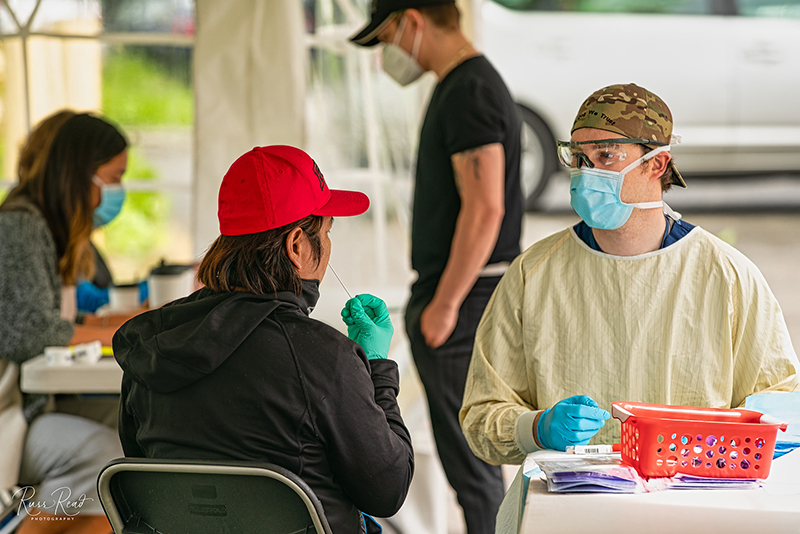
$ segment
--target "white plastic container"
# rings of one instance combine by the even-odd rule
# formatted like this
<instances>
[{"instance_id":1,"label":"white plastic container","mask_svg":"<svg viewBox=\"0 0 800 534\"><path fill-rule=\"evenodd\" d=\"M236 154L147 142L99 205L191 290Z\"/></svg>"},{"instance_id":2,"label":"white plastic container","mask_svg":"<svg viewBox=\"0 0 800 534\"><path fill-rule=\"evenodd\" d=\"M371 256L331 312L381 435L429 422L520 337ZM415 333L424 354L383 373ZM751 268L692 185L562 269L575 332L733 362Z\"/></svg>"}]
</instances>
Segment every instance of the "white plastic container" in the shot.
<instances>
[{"instance_id":1,"label":"white plastic container","mask_svg":"<svg viewBox=\"0 0 800 534\"><path fill-rule=\"evenodd\" d=\"M194 288L195 272L193 265L166 264L162 259L162 264L152 270L148 279L149 303L149 308L156 308L174 300L185 297L192 293Z\"/></svg>"},{"instance_id":2,"label":"white plastic container","mask_svg":"<svg viewBox=\"0 0 800 534\"><path fill-rule=\"evenodd\" d=\"M133 310L139 306L139 289L138 284L131 284L127 285L113 285L109 286L109 311L116 312L123 312Z\"/></svg>"}]
</instances>

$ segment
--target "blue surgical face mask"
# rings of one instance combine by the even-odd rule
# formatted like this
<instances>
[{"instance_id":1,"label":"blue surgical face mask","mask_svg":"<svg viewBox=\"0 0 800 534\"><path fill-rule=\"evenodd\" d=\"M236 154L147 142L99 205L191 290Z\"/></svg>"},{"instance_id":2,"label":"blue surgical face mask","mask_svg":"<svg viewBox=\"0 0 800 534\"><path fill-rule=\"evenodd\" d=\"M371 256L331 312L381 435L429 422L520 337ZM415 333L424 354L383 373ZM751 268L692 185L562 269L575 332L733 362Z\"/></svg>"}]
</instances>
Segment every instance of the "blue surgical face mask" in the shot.
<instances>
[{"instance_id":1,"label":"blue surgical face mask","mask_svg":"<svg viewBox=\"0 0 800 534\"><path fill-rule=\"evenodd\" d=\"M94 227L104 226L113 220L120 212L126 196L124 187L119 184L107 184L95 175L92 180L101 190L101 200L100 204L95 210L93 216Z\"/></svg>"},{"instance_id":2,"label":"blue surgical face mask","mask_svg":"<svg viewBox=\"0 0 800 534\"><path fill-rule=\"evenodd\" d=\"M634 208L647 209L660 208L664 205L662 201L645 202L629 204L622 201L620 197L625 175L637 166L653 157L659 153L670 149L668 145L651 151L633 162L621 171L611 171L585 167L571 169L571 179L570 194L572 207L588 226L599 229L610 230L618 229L626 223Z\"/></svg>"}]
</instances>

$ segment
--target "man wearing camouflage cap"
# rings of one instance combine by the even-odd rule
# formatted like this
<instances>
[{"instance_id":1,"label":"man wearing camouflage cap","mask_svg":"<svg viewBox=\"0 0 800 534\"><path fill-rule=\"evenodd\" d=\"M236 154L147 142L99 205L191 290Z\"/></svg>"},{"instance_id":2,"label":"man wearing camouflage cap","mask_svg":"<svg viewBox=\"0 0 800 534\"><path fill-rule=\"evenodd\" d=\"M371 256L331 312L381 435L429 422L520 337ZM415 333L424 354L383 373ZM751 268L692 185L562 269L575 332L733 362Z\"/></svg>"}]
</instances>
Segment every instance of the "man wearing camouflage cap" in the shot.
<instances>
[{"instance_id":1,"label":"man wearing camouflage cap","mask_svg":"<svg viewBox=\"0 0 800 534\"><path fill-rule=\"evenodd\" d=\"M748 395L766 391L798 391L798 362L779 306L759 270L737 250L704 230L684 222L662 202L662 194L673 184L686 187L669 154L673 123L669 109L658 96L634 84L608 86L595 92L583 103L574 122L571 141L558 143L560 159L571 171L571 204L583 221L533 245L514 261L495 291L478 329L459 422L475 455L490 463L521 463L526 454L543 448L564 450L569 445L618 443L621 429L616 422L606 424L610 403L619 400L719 408L741 407Z\"/></svg>"}]
</instances>

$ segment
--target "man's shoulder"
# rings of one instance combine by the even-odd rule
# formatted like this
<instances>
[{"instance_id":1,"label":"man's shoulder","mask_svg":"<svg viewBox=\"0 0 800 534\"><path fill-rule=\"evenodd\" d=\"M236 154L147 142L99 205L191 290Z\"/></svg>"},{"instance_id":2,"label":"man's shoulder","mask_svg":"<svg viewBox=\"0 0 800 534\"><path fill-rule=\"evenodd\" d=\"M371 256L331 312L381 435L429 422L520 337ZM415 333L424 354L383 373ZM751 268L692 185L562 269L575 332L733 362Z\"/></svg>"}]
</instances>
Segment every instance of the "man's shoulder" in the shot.
<instances>
[{"instance_id":1,"label":"man's shoulder","mask_svg":"<svg viewBox=\"0 0 800 534\"><path fill-rule=\"evenodd\" d=\"M553 255L563 250L566 245L570 244L571 239L570 232L570 228L566 228L537 241L521 253L515 260L518 264L523 273L527 273L536 268L544 259L553 257Z\"/></svg>"},{"instance_id":2,"label":"man's shoulder","mask_svg":"<svg viewBox=\"0 0 800 534\"><path fill-rule=\"evenodd\" d=\"M489 61L481 54L465 61L455 69L441 82L439 87L442 98L451 97L455 94L466 93L472 96L483 91L496 97L507 95L510 99L510 94L504 81L499 73ZM505 90L498 93L499 87Z\"/></svg>"},{"instance_id":3,"label":"man's shoulder","mask_svg":"<svg viewBox=\"0 0 800 534\"><path fill-rule=\"evenodd\" d=\"M460 68L453 72L460 75L453 78L457 79L459 78L493 80L496 79L502 81L502 77L490 61L484 55L479 54L466 60L461 64Z\"/></svg>"},{"instance_id":4,"label":"man's shoulder","mask_svg":"<svg viewBox=\"0 0 800 534\"><path fill-rule=\"evenodd\" d=\"M743 279L763 281L763 277L758 268L746 255L727 242L713 234L697 226L692 232L696 234L694 241L695 245L706 249L710 257L707 259L712 265L716 264L717 266L728 274L730 278Z\"/></svg>"}]
</instances>

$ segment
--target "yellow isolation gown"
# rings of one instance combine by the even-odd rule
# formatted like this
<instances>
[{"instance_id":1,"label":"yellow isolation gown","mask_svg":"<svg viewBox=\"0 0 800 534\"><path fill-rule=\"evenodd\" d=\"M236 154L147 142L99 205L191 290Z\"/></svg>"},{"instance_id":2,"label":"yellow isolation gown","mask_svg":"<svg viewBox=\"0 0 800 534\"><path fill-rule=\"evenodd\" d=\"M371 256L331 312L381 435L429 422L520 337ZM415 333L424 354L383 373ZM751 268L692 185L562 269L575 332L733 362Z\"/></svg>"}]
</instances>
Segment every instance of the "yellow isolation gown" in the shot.
<instances>
[{"instance_id":1,"label":"yellow isolation gown","mask_svg":"<svg viewBox=\"0 0 800 534\"><path fill-rule=\"evenodd\" d=\"M616 400L724 408L741 406L747 395L769 391L794 391L800 389L797 360L780 307L758 268L739 251L697 226L678 242L658 251L631 257L614 256L590 249L570 227L533 245L514 261L494 293L478 329L460 417L461 425L472 450L489 463L521 463L527 453L537 450L531 427L537 413L574 394L590 395L607 411ZM620 423L611 418L590 443L618 443Z\"/></svg>"}]
</instances>

